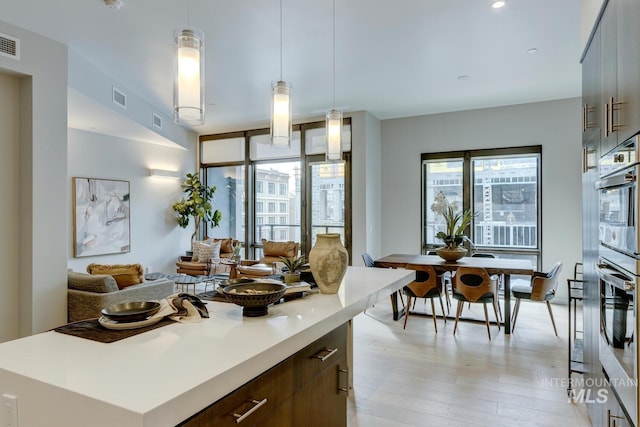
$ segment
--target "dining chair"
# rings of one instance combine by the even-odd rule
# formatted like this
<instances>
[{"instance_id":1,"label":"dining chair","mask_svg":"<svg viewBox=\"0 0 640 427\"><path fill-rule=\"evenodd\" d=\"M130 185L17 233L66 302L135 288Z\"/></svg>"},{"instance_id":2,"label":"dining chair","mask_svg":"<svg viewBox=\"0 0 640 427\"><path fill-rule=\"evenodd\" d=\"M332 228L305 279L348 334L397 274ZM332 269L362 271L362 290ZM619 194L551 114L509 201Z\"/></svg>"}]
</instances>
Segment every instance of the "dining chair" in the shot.
<instances>
[{"instance_id":1,"label":"dining chair","mask_svg":"<svg viewBox=\"0 0 640 427\"><path fill-rule=\"evenodd\" d=\"M495 290L496 302L498 309L499 316L501 321L503 320L502 311L499 298L500 289L502 288L503 279L502 275L495 274L490 276L491 280L495 282ZM483 252L474 252L470 257L487 258L496 258L495 254Z\"/></svg>"},{"instance_id":2,"label":"dining chair","mask_svg":"<svg viewBox=\"0 0 640 427\"><path fill-rule=\"evenodd\" d=\"M407 299L407 303L403 328L405 330L410 313L412 298L414 298L414 308L415 306L415 301L419 298L427 299L431 301L431 313L434 325L435 332L437 333L437 326L434 299L438 298L440 303L443 319L446 324L446 316L444 312L444 306L442 298L442 292L443 284L432 266L424 265L408 264L405 268L416 271L416 279L403 288L403 292Z\"/></svg>"},{"instance_id":3,"label":"dining chair","mask_svg":"<svg viewBox=\"0 0 640 427\"><path fill-rule=\"evenodd\" d=\"M453 288L452 283L452 277L454 273L450 272L451 271L446 271L440 276L441 278L444 293L447 307L447 316L450 312L451 302L450 298L450 294ZM428 251L425 255L437 255L437 251Z\"/></svg>"},{"instance_id":4,"label":"dining chair","mask_svg":"<svg viewBox=\"0 0 640 427\"><path fill-rule=\"evenodd\" d=\"M484 308L485 322L489 339L491 340L490 328L486 304L491 303L493 307L498 330L500 330L500 323L498 320L498 312L496 303L495 286L486 270L480 267L464 267L462 266L457 268L454 278L454 287L452 295L458 302L456 313L456 317L453 334L455 335L460 315L465 302L474 303L482 303Z\"/></svg>"},{"instance_id":5,"label":"dining chair","mask_svg":"<svg viewBox=\"0 0 640 427\"><path fill-rule=\"evenodd\" d=\"M562 268L562 263L558 261L548 273L540 272L534 272L529 285L517 285L512 287L511 291L514 298L516 299L512 319L512 332L515 330L516 322L518 316L521 300L524 299L533 301L546 302L554 331L556 336L558 335L552 310L550 302L555 296L556 290L558 283L558 275Z\"/></svg>"},{"instance_id":6,"label":"dining chair","mask_svg":"<svg viewBox=\"0 0 640 427\"><path fill-rule=\"evenodd\" d=\"M363 264L364 262L365 267L375 267L374 259L371 256L371 255L366 252L362 254ZM403 308L405 308L405 303L401 293L398 293L399 298L401 302ZM393 305L393 293L390 297ZM405 310L408 311L408 309Z\"/></svg>"}]
</instances>

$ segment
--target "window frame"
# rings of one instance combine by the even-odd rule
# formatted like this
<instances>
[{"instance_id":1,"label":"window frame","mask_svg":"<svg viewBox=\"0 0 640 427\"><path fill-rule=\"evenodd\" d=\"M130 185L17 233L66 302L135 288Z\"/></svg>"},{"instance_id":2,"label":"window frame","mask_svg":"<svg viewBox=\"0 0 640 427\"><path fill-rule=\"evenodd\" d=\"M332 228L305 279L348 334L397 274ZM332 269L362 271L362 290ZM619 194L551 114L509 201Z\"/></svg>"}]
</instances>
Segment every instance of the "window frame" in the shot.
<instances>
[{"instance_id":1,"label":"window frame","mask_svg":"<svg viewBox=\"0 0 640 427\"><path fill-rule=\"evenodd\" d=\"M435 247L433 242L426 242L425 223L427 206L432 202L426 199L425 176L424 161L462 161L463 165L462 174L462 210L473 209L473 177L471 165L473 160L482 157L494 157L524 156L529 155L538 156L536 192L537 237L537 248L498 248L494 246L475 246L472 251L479 252L490 252L500 256L509 254L535 257L537 266L541 265L543 248L542 233L543 226L542 209L542 145L529 146L470 150L445 152L421 153L420 160L420 214L421 252L425 253ZM470 229L476 225L473 221L471 226L466 229L464 234L473 239L473 233ZM465 247L471 252L470 244L465 242Z\"/></svg>"},{"instance_id":2,"label":"window frame","mask_svg":"<svg viewBox=\"0 0 640 427\"><path fill-rule=\"evenodd\" d=\"M253 260L262 250L262 243L255 241L256 199L256 185L254 178L256 165L263 163L285 162L299 159L301 163L301 205L300 209L301 221L301 253L307 255L311 249L311 215L304 200L310 197L310 190L309 180L306 175L311 163L324 161L324 154L306 154L306 131L326 127L326 121L318 121L293 125L291 130L300 132L300 157L284 157L280 159L251 160L251 137L270 134L269 128L204 135L199 135L198 163L206 183L207 168L211 167L236 166L244 165L245 178L244 223L244 236L235 236L245 245L245 256ZM202 163L202 143L219 139L237 138L244 137L245 152L244 161ZM352 188L351 165L351 151L342 152L342 158L345 163L345 209L347 213L344 220L345 240L345 247L349 254L349 259L352 260ZM350 135L353 136L353 125L351 117L344 117L342 126L350 126ZM208 226L204 228L202 237L206 237L209 231ZM348 143L353 150L353 139ZM263 185L263 192L258 194L264 195L265 189ZM276 188L276 197L280 189ZM291 213L289 208L286 213Z\"/></svg>"}]
</instances>

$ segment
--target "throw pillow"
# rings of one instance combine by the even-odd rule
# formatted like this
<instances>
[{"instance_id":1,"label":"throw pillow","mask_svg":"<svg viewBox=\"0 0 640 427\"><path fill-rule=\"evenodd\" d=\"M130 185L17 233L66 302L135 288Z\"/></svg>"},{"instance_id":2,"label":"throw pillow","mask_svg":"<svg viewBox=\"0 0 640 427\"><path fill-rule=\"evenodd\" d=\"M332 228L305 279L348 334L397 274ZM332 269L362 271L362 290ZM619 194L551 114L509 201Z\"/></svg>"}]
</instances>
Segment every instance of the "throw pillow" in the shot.
<instances>
[{"instance_id":1,"label":"throw pillow","mask_svg":"<svg viewBox=\"0 0 640 427\"><path fill-rule=\"evenodd\" d=\"M210 240L213 242L221 242L220 253L233 253L232 240L231 238L222 239L214 238Z\"/></svg>"},{"instance_id":2,"label":"throw pillow","mask_svg":"<svg viewBox=\"0 0 640 427\"><path fill-rule=\"evenodd\" d=\"M87 266L87 272L91 274L106 274L112 276L115 280L119 289L123 289L126 287L142 283L144 282L144 272L141 264L124 264L104 265L92 263Z\"/></svg>"},{"instance_id":3,"label":"throw pillow","mask_svg":"<svg viewBox=\"0 0 640 427\"><path fill-rule=\"evenodd\" d=\"M201 241L195 241L193 245L193 256L192 261L197 262L204 263L208 262L213 258L219 258L220 256L221 242Z\"/></svg>"},{"instance_id":4,"label":"throw pillow","mask_svg":"<svg viewBox=\"0 0 640 427\"><path fill-rule=\"evenodd\" d=\"M269 241L265 239L262 239L263 248L263 252L264 256L268 256L277 257L282 256L290 258L297 256L298 248L298 244L292 241L285 242L281 242Z\"/></svg>"}]
</instances>

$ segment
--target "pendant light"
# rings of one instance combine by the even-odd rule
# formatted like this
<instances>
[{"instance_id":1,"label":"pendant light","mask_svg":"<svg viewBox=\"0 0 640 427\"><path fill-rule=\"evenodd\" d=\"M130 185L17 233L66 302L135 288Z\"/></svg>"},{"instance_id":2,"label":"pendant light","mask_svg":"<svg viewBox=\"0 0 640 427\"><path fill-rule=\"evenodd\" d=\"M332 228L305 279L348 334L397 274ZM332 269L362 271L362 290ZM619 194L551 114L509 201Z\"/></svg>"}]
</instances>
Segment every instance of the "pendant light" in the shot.
<instances>
[{"instance_id":1,"label":"pendant light","mask_svg":"<svg viewBox=\"0 0 640 427\"><path fill-rule=\"evenodd\" d=\"M174 121L179 124L188 125L200 125L204 123L204 34L199 30L190 26L190 4L187 0L187 26L175 29L174 38L176 53L175 57L173 102L174 116Z\"/></svg>"},{"instance_id":2,"label":"pendant light","mask_svg":"<svg viewBox=\"0 0 640 427\"><path fill-rule=\"evenodd\" d=\"M291 139L292 129L292 110L290 94L291 92L291 86L282 79L283 60L282 59L282 0L280 0L280 80L272 84L271 119L270 130L271 128L271 146L279 148L289 148Z\"/></svg>"},{"instance_id":3,"label":"pendant light","mask_svg":"<svg viewBox=\"0 0 640 427\"><path fill-rule=\"evenodd\" d=\"M337 110L335 107L335 0L333 0L333 82L333 107L326 115L326 138L327 144L325 161L339 161L342 159L341 146L342 126L343 118L342 111Z\"/></svg>"}]
</instances>

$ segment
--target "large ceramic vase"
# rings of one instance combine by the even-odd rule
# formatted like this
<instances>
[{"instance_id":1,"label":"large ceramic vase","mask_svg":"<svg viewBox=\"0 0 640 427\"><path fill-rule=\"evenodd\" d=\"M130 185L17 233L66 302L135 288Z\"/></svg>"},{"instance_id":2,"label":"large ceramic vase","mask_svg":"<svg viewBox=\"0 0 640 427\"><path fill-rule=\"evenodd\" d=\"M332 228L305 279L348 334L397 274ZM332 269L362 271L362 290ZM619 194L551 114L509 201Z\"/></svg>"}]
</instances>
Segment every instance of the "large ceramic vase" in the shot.
<instances>
[{"instance_id":1,"label":"large ceramic vase","mask_svg":"<svg viewBox=\"0 0 640 427\"><path fill-rule=\"evenodd\" d=\"M460 259L466 255L467 249L461 247L449 248L447 247L437 248L436 251L437 255L444 259L445 261L450 262L455 262Z\"/></svg>"},{"instance_id":2,"label":"large ceramic vase","mask_svg":"<svg viewBox=\"0 0 640 427\"><path fill-rule=\"evenodd\" d=\"M329 233L327 234L318 234L316 242L309 254L309 263L313 277L319 288L321 293L326 294L333 294L337 293L346 272L348 261L348 253L341 241L339 233Z\"/></svg>"}]
</instances>

